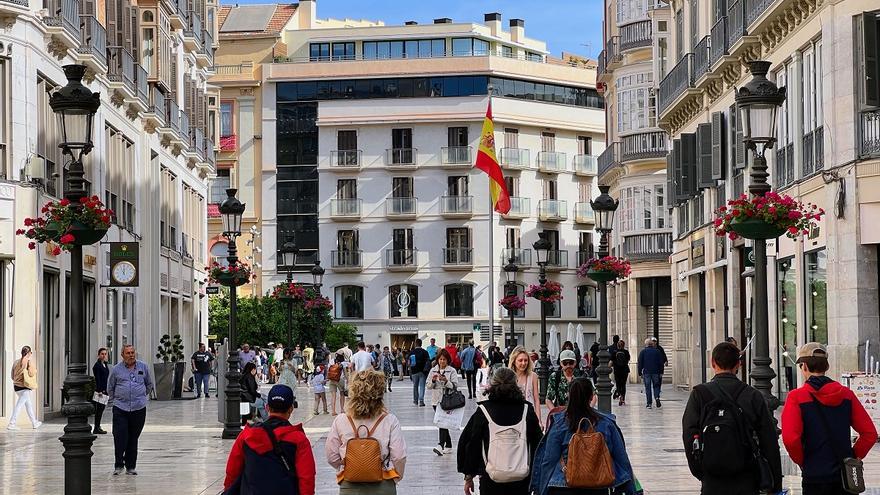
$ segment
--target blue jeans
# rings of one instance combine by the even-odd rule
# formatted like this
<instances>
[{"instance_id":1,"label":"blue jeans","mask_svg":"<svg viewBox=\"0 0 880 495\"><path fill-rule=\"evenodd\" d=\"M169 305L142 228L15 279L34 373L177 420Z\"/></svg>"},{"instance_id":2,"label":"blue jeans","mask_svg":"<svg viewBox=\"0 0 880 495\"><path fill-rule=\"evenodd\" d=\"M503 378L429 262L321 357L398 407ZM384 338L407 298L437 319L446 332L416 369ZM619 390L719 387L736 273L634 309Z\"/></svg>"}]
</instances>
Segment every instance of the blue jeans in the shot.
<instances>
[{"instance_id":1,"label":"blue jeans","mask_svg":"<svg viewBox=\"0 0 880 495\"><path fill-rule=\"evenodd\" d=\"M425 394L426 384L426 373L422 372L412 373L413 385L413 401L423 403Z\"/></svg>"},{"instance_id":2,"label":"blue jeans","mask_svg":"<svg viewBox=\"0 0 880 495\"><path fill-rule=\"evenodd\" d=\"M660 374L653 374L643 373L643 378L645 389L647 405L651 405L653 401L659 400L661 391L662 375ZM652 390L653 392L653 400L652 397Z\"/></svg>"},{"instance_id":3,"label":"blue jeans","mask_svg":"<svg viewBox=\"0 0 880 495\"><path fill-rule=\"evenodd\" d=\"M204 394L208 396L210 372L208 373L203 373L196 372L194 375L194 383L197 395L197 397L202 395L202 391L204 388Z\"/></svg>"}]
</instances>

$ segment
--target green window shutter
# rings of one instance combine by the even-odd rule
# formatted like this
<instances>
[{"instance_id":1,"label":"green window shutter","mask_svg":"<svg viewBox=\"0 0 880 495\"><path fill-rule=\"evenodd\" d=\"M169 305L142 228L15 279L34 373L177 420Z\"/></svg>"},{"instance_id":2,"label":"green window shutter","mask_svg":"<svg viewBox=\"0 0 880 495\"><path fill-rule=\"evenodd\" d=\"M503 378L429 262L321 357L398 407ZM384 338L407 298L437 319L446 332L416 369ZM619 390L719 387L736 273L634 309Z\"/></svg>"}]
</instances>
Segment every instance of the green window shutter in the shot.
<instances>
[{"instance_id":1,"label":"green window shutter","mask_svg":"<svg viewBox=\"0 0 880 495\"><path fill-rule=\"evenodd\" d=\"M714 112L711 116L711 156L712 178L716 180L721 180L725 179L726 164L725 141L725 136L726 130L724 125L725 121L723 112Z\"/></svg>"},{"instance_id":2,"label":"green window shutter","mask_svg":"<svg viewBox=\"0 0 880 495\"><path fill-rule=\"evenodd\" d=\"M681 199L684 201L691 199L697 192L697 172L698 168L697 145L696 134L681 134L681 179L682 183L681 192Z\"/></svg>"},{"instance_id":3,"label":"green window shutter","mask_svg":"<svg viewBox=\"0 0 880 495\"><path fill-rule=\"evenodd\" d=\"M712 125L708 123L698 124L697 133L697 169L698 173L697 182L697 187L701 189L713 187L715 183L713 176L712 151Z\"/></svg>"}]
</instances>

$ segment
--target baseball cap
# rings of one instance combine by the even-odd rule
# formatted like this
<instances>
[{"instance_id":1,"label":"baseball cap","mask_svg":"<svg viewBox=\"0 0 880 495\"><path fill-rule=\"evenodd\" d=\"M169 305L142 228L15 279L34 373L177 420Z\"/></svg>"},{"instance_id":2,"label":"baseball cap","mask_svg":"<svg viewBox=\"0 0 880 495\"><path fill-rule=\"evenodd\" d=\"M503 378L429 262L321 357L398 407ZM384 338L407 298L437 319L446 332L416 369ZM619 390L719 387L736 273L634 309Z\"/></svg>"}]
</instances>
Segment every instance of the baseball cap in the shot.
<instances>
[{"instance_id":1,"label":"baseball cap","mask_svg":"<svg viewBox=\"0 0 880 495\"><path fill-rule=\"evenodd\" d=\"M282 384L277 384L272 387L268 395L268 404L274 409L281 409L286 410L293 406L295 398L293 391L289 386Z\"/></svg>"},{"instance_id":2,"label":"baseball cap","mask_svg":"<svg viewBox=\"0 0 880 495\"><path fill-rule=\"evenodd\" d=\"M566 361L576 361L576 356L573 350L565 350L561 352L560 357L559 359L560 363Z\"/></svg>"},{"instance_id":3,"label":"baseball cap","mask_svg":"<svg viewBox=\"0 0 880 495\"><path fill-rule=\"evenodd\" d=\"M805 344L798 349L796 363L801 363L803 358L816 357L827 359L827 350L825 346L816 342L810 342Z\"/></svg>"}]
</instances>

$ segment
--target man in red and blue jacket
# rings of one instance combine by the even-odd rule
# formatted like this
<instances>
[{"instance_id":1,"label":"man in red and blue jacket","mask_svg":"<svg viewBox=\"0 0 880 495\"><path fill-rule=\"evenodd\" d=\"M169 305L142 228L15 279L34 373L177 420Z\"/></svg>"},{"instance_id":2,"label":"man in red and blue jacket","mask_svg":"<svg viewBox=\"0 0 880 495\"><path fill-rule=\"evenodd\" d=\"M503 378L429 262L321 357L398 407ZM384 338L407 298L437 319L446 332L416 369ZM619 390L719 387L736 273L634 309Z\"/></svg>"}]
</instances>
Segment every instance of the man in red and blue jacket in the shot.
<instances>
[{"instance_id":1,"label":"man in red and blue jacket","mask_svg":"<svg viewBox=\"0 0 880 495\"><path fill-rule=\"evenodd\" d=\"M865 458L878 439L877 429L865 409L851 390L825 376L829 367L826 347L811 341L798 350L797 364L805 380L804 385L789 393L782 414L782 436L784 444L791 457L802 469L803 495L833 495L844 494L841 479L842 457ZM851 427L860 435L854 445L851 440Z\"/></svg>"}]
</instances>

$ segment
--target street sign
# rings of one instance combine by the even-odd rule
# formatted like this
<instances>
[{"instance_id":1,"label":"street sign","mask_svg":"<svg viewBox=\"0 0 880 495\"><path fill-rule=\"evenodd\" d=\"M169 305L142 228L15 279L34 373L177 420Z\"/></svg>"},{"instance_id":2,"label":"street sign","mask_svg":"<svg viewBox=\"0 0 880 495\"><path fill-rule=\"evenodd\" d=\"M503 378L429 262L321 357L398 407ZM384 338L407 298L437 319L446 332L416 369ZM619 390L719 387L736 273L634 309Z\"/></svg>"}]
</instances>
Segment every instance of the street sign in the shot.
<instances>
[{"instance_id":1,"label":"street sign","mask_svg":"<svg viewBox=\"0 0 880 495\"><path fill-rule=\"evenodd\" d=\"M219 294L219 286L214 286L208 285L205 290L207 295L214 295Z\"/></svg>"},{"instance_id":2,"label":"street sign","mask_svg":"<svg viewBox=\"0 0 880 495\"><path fill-rule=\"evenodd\" d=\"M218 336L217 334L208 334L206 337L207 340L217 340Z\"/></svg>"}]
</instances>

